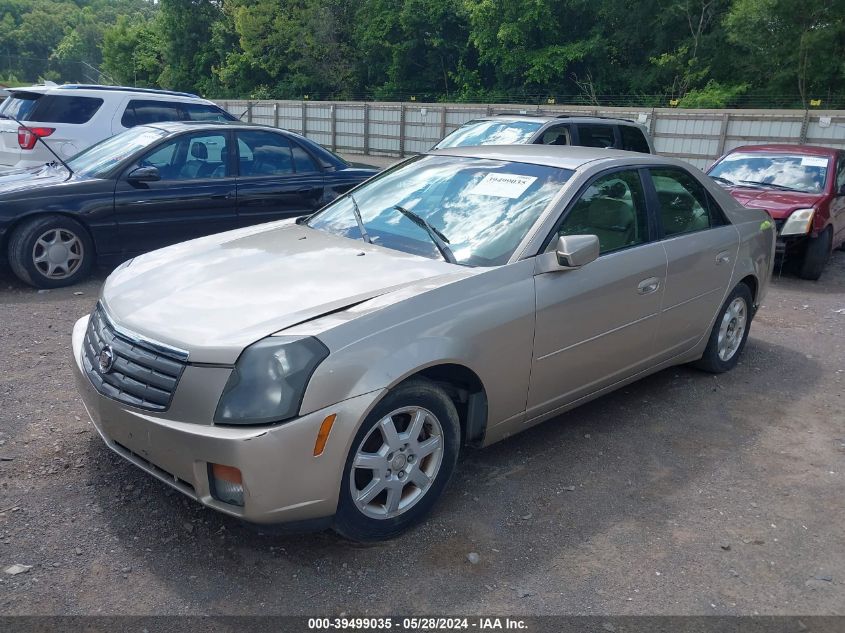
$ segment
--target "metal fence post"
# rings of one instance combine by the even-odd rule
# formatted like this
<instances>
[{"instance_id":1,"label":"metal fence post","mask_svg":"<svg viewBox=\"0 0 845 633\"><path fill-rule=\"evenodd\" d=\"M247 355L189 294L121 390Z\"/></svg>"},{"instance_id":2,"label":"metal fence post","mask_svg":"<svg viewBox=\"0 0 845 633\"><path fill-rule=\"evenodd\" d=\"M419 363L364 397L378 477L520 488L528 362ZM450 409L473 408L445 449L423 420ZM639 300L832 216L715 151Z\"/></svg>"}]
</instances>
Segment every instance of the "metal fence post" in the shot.
<instances>
[{"instance_id":1,"label":"metal fence post","mask_svg":"<svg viewBox=\"0 0 845 633\"><path fill-rule=\"evenodd\" d=\"M649 134L653 139L655 133L656 125L656 120L657 114L655 108L652 108L651 113L649 120L649 124L648 128Z\"/></svg>"},{"instance_id":2,"label":"metal fence post","mask_svg":"<svg viewBox=\"0 0 845 633\"><path fill-rule=\"evenodd\" d=\"M399 116L399 151L400 157L405 157L405 105L400 103Z\"/></svg>"},{"instance_id":3,"label":"metal fence post","mask_svg":"<svg viewBox=\"0 0 845 633\"><path fill-rule=\"evenodd\" d=\"M809 109L805 109L802 123L800 133L799 145L805 145L807 140L807 135L809 123L810 114Z\"/></svg>"},{"instance_id":4,"label":"metal fence post","mask_svg":"<svg viewBox=\"0 0 845 633\"><path fill-rule=\"evenodd\" d=\"M715 159L723 155L725 150L726 138L730 121L730 113L725 113L722 117L722 122L720 130L720 135L718 143L718 153Z\"/></svg>"},{"instance_id":5,"label":"metal fence post","mask_svg":"<svg viewBox=\"0 0 845 633\"><path fill-rule=\"evenodd\" d=\"M274 127L278 128L280 127L279 110L279 103L277 102L275 103L274 104Z\"/></svg>"},{"instance_id":6,"label":"metal fence post","mask_svg":"<svg viewBox=\"0 0 845 633\"><path fill-rule=\"evenodd\" d=\"M363 106L364 110L363 115L363 130L364 138L363 143L364 155L369 155L370 151L370 127L369 123L370 119L370 111L368 103L364 103Z\"/></svg>"},{"instance_id":7,"label":"metal fence post","mask_svg":"<svg viewBox=\"0 0 845 633\"><path fill-rule=\"evenodd\" d=\"M250 101L247 104L247 122L252 122L253 120L253 105Z\"/></svg>"},{"instance_id":8,"label":"metal fence post","mask_svg":"<svg viewBox=\"0 0 845 633\"><path fill-rule=\"evenodd\" d=\"M335 152L337 148L337 128L336 111L336 107L333 103L330 107L331 123L330 121L331 129L331 147L333 152Z\"/></svg>"},{"instance_id":9,"label":"metal fence post","mask_svg":"<svg viewBox=\"0 0 845 633\"><path fill-rule=\"evenodd\" d=\"M303 136L307 136L307 102L302 100L301 105L301 133Z\"/></svg>"},{"instance_id":10,"label":"metal fence post","mask_svg":"<svg viewBox=\"0 0 845 633\"><path fill-rule=\"evenodd\" d=\"M440 130L440 134L439 136L442 140L446 135L447 113L447 106L444 105L441 111Z\"/></svg>"}]
</instances>

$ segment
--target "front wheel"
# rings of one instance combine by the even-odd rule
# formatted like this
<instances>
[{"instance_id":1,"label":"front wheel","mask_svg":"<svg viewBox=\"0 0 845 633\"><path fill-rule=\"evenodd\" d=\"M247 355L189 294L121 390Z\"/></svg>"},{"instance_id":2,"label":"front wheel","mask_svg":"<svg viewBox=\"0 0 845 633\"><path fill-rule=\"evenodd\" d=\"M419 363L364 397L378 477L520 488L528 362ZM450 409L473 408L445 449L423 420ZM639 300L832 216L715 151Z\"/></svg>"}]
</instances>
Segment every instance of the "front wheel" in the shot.
<instances>
[{"instance_id":1,"label":"front wheel","mask_svg":"<svg viewBox=\"0 0 845 633\"><path fill-rule=\"evenodd\" d=\"M93 264L94 254L93 243L85 228L75 221L65 216L47 215L34 218L18 227L14 232L9 242L8 251L9 263L16 276L26 283L39 288L49 289L71 285L86 277L89 273Z\"/></svg>"},{"instance_id":2,"label":"front wheel","mask_svg":"<svg viewBox=\"0 0 845 633\"><path fill-rule=\"evenodd\" d=\"M807 244L800 270L798 275L803 279L815 281L819 279L826 264L831 254L832 246L832 229L828 228L814 238L809 238Z\"/></svg>"},{"instance_id":3,"label":"front wheel","mask_svg":"<svg viewBox=\"0 0 845 633\"><path fill-rule=\"evenodd\" d=\"M711 373L723 373L732 369L737 363L740 355L746 343L750 327L752 299L752 294L747 284L739 283L728 297L722 307L711 331L707 346L701 359L695 363L696 367Z\"/></svg>"},{"instance_id":4,"label":"front wheel","mask_svg":"<svg viewBox=\"0 0 845 633\"><path fill-rule=\"evenodd\" d=\"M366 418L354 440L346 462L334 527L342 535L357 541L378 541L396 536L426 515L442 493L454 469L459 451L460 437L459 418L453 402L441 388L427 380L413 379L391 391Z\"/></svg>"}]
</instances>

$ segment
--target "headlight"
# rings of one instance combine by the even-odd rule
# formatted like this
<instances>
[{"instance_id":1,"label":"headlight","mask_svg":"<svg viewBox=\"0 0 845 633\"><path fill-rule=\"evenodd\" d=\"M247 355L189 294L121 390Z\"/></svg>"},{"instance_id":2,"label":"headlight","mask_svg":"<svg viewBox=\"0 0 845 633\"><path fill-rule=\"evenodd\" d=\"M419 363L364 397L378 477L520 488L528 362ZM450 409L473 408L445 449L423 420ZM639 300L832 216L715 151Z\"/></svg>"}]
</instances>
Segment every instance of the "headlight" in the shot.
<instances>
[{"instance_id":1,"label":"headlight","mask_svg":"<svg viewBox=\"0 0 845 633\"><path fill-rule=\"evenodd\" d=\"M780 236L801 235L809 233L812 227L812 225L815 209L800 209L795 211L791 214L781 230Z\"/></svg>"},{"instance_id":2,"label":"headlight","mask_svg":"<svg viewBox=\"0 0 845 633\"><path fill-rule=\"evenodd\" d=\"M310 337L305 338L278 336L264 339L248 347L240 356L219 400L214 421L226 424L258 424L282 421L294 417L298 412L307 383L316 368L329 354L328 349L317 339Z\"/></svg>"}]
</instances>

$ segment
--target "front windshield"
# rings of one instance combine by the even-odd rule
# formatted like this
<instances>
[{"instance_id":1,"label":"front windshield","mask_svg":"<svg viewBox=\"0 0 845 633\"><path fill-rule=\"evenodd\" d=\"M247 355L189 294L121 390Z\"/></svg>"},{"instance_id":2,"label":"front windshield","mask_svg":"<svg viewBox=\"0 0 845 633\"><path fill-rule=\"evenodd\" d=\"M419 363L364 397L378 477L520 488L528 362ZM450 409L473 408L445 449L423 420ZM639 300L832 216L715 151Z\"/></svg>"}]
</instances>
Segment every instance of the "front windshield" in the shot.
<instances>
[{"instance_id":1,"label":"front windshield","mask_svg":"<svg viewBox=\"0 0 845 633\"><path fill-rule=\"evenodd\" d=\"M467 123L446 137L436 145L437 149L462 146L525 144L542 127L543 123L535 121L489 120L476 120Z\"/></svg>"},{"instance_id":2,"label":"front windshield","mask_svg":"<svg viewBox=\"0 0 845 633\"><path fill-rule=\"evenodd\" d=\"M151 145L167 135L166 131L156 128L140 126L128 130L101 142L78 154L67 162L71 169L77 174L93 178L102 177L118 164L138 151Z\"/></svg>"},{"instance_id":3,"label":"front windshield","mask_svg":"<svg viewBox=\"0 0 845 633\"><path fill-rule=\"evenodd\" d=\"M774 189L787 190L809 193L822 193L826 183L829 159L824 156L817 156L758 153L731 153L709 171L709 176L738 185L769 187Z\"/></svg>"},{"instance_id":4,"label":"front windshield","mask_svg":"<svg viewBox=\"0 0 845 633\"><path fill-rule=\"evenodd\" d=\"M308 220L307 226L354 239L362 239L354 211L357 203L366 232L373 243L394 249L435 259L443 259L442 254L426 230L397 209L397 205L422 218L443 236L458 263L473 266L494 266L506 263L528 231L573 172L567 169L487 159L430 155L412 159L370 180L351 194L338 199Z\"/></svg>"}]
</instances>

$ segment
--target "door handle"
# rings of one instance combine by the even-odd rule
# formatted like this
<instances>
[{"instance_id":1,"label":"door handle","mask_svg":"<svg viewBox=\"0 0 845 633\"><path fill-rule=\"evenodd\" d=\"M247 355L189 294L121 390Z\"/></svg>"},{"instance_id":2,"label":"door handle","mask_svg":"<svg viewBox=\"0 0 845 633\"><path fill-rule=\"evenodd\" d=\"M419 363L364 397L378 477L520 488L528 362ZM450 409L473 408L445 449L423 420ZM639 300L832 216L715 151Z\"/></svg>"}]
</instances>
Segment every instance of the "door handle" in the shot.
<instances>
[{"instance_id":1,"label":"door handle","mask_svg":"<svg viewBox=\"0 0 845 633\"><path fill-rule=\"evenodd\" d=\"M227 200L235 198L234 194L230 193L225 193L227 194L218 194L212 195L211 194L210 199L215 200Z\"/></svg>"},{"instance_id":2,"label":"door handle","mask_svg":"<svg viewBox=\"0 0 845 633\"><path fill-rule=\"evenodd\" d=\"M730 262L730 255L729 251L722 251L717 254L716 259L716 264L719 265L724 264Z\"/></svg>"},{"instance_id":3,"label":"door handle","mask_svg":"<svg viewBox=\"0 0 845 633\"><path fill-rule=\"evenodd\" d=\"M644 295L652 293L658 290L660 285L660 281L657 277L653 277L641 281L638 285L637 290L639 295Z\"/></svg>"}]
</instances>

